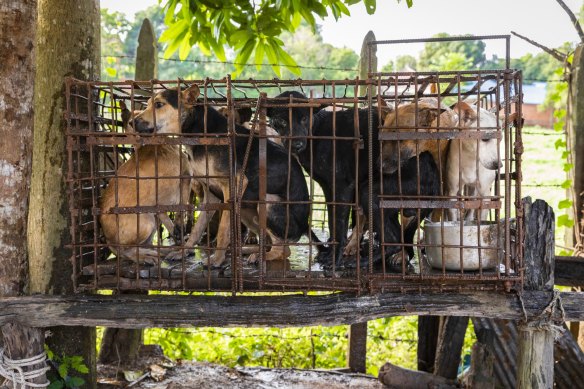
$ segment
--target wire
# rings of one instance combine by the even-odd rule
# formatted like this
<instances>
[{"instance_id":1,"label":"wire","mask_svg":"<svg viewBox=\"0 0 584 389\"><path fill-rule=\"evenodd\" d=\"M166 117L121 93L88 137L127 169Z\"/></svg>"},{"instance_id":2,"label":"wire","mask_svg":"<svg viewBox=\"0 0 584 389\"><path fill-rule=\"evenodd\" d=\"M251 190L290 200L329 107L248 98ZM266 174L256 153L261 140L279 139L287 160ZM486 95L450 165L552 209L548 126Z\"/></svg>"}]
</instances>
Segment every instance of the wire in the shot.
<instances>
[{"instance_id":1,"label":"wire","mask_svg":"<svg viewBox=\"0 0 584 389\"><path fill-rule=\"evenodd\" d=\"M279 66L291 68L326 70L344 71L353 72L359 72L358 68L338 68L322 66L308 66L296 65L292 66L284 64L278 64L264 63L260 64L250 63L243 63L227 61L211 60L182 60L174 58L170 58L158 57L159 60L167 61L182 62L205 64L223 64L253 67L258 65L265 66ZM107 56L100 56L103 58L120 58L135 59L135 56L123 55L109 55Z\"/></svg>"}]
</instances>

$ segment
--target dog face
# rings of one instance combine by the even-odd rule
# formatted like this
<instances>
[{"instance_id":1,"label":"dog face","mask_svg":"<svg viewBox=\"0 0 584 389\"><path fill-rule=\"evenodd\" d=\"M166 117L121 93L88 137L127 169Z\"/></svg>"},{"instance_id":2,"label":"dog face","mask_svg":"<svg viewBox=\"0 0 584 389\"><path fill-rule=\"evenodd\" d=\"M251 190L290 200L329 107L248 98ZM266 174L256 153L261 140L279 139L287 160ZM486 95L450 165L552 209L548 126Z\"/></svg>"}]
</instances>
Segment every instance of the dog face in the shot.
<instances>
[{"instance_id":1,"label":"dog face","mask_svg":"<svg viewBox=\"0 0 584 389\"><path fill-rule=\"evenodd\" d=\"M464 102L460 102L452 107L459 114L460 120L460 126L465 129L486 129L493 130L500 127L501 123L497 121L496 114L485 109L474 106L472 107ZM479 161L484 168L491 170L496 170L502 166L498 149L498 142L496 138L490 139L482 139L478 141L474 140L463 141L463 147L467 149L473 155L477 155Z\"/></svg>"},{"instance_id":2,"label":"dog face","mask_svg":"<svg viewBox=\"0 0 584 389\"><path fill-rule=\"evenodd\" d=\"M308 99L304 94L294 91L286 91L275 97L282 99L282 107L268 107L267 114L270 119L270 126L276 130L278 134L284 137L290 136L293 138L284 138L284 145L288 148L288 142L291 142L291 147L293 152L298 153L304 151L307 145L307 138L309 134L310 126L310 108L306 107L299 107L289 108L285 106L291 101L296 102L308 103ZM319 111L321 108L313 108L313 114Z\"/></svg>"},{"instance_id":3,"label":"dog face","mask_svg":"<svg viewBox=\"0 0 584 389\"><path fill-rule=\"evenodd\" d=\"M190 106L194 105L200 93L198 86L193 84L185 90L180 92L175 88L162 91L157 93L148 100L147 107L133 119L133 126L137 133L142 133L178 134L181 133L181 119L178 114L180 103L183 112Z\"/></svg>"},{"instance_id":4,"label":"dog face","mask_svg":"<svg viewBox=\"0 0 584 389\"><path fill-rule=\"evenodd\" d=\"M438 102L432 99L420 100L416 103L407 103L399 106L395 111L387 113L382 132L396 131L403 132L437 132L438 117L440 117L440 128L444 128L456 126L458 119L457 115L451 110L443 107L438 107ZM425 151L429 151L438 164L439 158L445 158L446 147L449 143L444 140L403 140L399 141L385 141L382 147L381 163L384 173L390 174L395 172L409 159Z\"/></svg>"}]
</instances>

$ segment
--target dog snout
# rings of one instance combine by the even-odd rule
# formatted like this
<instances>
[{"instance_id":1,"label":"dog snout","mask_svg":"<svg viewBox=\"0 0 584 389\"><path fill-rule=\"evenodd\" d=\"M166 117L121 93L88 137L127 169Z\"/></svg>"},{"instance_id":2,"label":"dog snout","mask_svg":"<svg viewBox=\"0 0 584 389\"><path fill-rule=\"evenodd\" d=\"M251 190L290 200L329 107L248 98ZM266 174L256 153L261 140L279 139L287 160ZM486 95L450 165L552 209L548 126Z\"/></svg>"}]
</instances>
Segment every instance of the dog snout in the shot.
<instances>
[{"instance_id":1,"label":"dog snout","mask_svg":"<svg viewBox=\"0 0 584 389\"><path fill-rule=\"evenodd\" d=\"M292 141L292 148L294 152L298 153L303 152L306 146L306 142L304 140L298 139L296 139Z\"/></svg>"},{"instance_id":2,"label":"dog snout","mask_svg":"<svg viewBox=\"0 0 584 389\"><path fill-rule=\"evenodd\" d=\"M154 128L151 124L144 120L140 118L135 118L134 120L130 122L130 125L134 128L136 132L141 133L152 133L154 132Z\"/></svg>"},{"instance_id":3,"label":"dog snout","mask_svg":"<svg viewBox=\"0 0 584 389\"><path fill-rule=\"evenodd\" d=\"M397 172L398 164L397 158L393 157L385 157L381 156L381 161L382 169L384 174L393 174L396 170Z\"/></svg>"},{"instance_id":4,"label":"dog snout","mask_svg":"<svg viewBox=\"0 0 584 389\"><path fill-rule=\"evenodd\" d=\"M485 165L485 169L486 168L489 170L497 170L503 167L503 165L501 161L493 161Z\"/></svg>"}]
</instances>

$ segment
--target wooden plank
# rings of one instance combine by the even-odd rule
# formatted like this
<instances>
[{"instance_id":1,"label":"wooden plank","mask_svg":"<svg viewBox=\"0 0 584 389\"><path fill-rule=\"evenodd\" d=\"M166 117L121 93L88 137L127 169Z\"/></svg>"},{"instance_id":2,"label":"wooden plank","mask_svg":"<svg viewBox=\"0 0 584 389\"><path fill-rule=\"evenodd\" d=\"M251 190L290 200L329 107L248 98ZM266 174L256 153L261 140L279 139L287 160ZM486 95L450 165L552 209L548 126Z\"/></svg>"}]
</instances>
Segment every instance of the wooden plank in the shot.
<instances>
[{"instance_id":1,"label":"wooden plank","mask_svg":"<svg viewBox=\"0 0 584 389\"><path fill-rule=\"evenodd\" d=\"M457 317L453 316L443 317L436 352L436 358L434 368L434 374L451 379L456 379L461 357L461 352L463 345L465 335L469 320L468 316L463 316Z\"/></svg>"},{"instance_id":2,"label":"wooden plank","mask_svg":"<svg viewBox=\"0 0 584 389\"><path fill-rule=\"evenodd\" d=\"M524 279L524 289L528 291L552 291L554 284L554 230L555 222L553 210L548 204L541 200L537 200L531 205L531 199L523 199L524 204L525 216L524 264L525 268ZM517 381L517 389L540 389L552 388L554 383L554 338L551 328L552 320L542 312L541 316L522 321L519 328L519 347ZM553 300L550 304L554 304Z\"/></svg>"},{"instance_id":3,"label":"wooden plank","mask_svg":"<svg viewBox=\"0 0 584 389\"><path fill-rule=\"evenodd\" d=\"M434 372L434 366L440 326L440 317L436 316L420 316L418 319L418 336L417 359L417 370L432 373Z\"/></svg>"},{"instance_id":4,"label":"wooden plank","mask_svg":"<svg viewBox=\"0 0 584 389\"><path fill-rule=\"evenodd\" d=\"M349 338L348 364L351 372L362 373L366 373L366 357L367 335L367 322L363 322L350 325Z\"/></svg>"},{"instance_id":5,"label":"wooden plank","mask_svg":"<svg viewBox=\"0 0 584 389\"><path fill-rule=\"evenodd\" d=\"M126 328L211 326L231 327L236 326L275 326L279 327L352 324L391 316L438 315L487 317L514 320L529 319L539 316L547 307L554 296L552 292L538 291L526 291L520 295L485 291L470 293L388 293L371 296L356 297L349 294L335 294L320 296L289 295L285 296L175 296L161 295L139 296L122 295L118 296L94 295L55 296L45 295L0 298L0 326L12 320L35 327L45 327L57 325L107 326ZM565 314L565 320L584 320L584 292L559 292ZM557 308L552 314L555 319L561 319L561 314Z\"/></svg>"}]
</instances>

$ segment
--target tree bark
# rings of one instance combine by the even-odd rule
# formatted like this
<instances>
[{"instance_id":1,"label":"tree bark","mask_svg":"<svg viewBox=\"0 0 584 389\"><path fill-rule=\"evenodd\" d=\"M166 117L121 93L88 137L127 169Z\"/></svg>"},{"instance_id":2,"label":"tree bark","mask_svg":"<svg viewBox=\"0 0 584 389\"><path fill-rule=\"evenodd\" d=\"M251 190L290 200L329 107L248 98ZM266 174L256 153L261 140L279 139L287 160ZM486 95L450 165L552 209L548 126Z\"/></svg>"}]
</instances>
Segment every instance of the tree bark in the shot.
<instances>
[{"instance_id":1,"label":"tree bark","mask_svg":"<svg viewBox=\"0 0 584 389\"><path fill-rule=\"evenodd\" d=\"M37 40L38 44L35 98L35 133L33 148L33 169L31 185L28 242L30 261L30 285L32 293L65 294L73 291L71 278L72 270L70 262L71 252L65 245L70 242L70 234L68 229L69 213L66 201L67 195L64 178L66 157L65 142L66 144L64 113L65 104L64 93L64 77L69 76L92 81L99 77L100 59L100 13L99 0L39 0ZM61 355L82 355L91 372L84 378L90 387L95 387L95 328L53 328L54 337L47 342L54 352Z\"/></svg>"},{"instance_id":2,"label":"tree bark","mask_svg":"<svg viewBox=\"0 0 584 389\"><path fill-rule=\"evenodd\" d=\"M0 128L0 196L0 296L18 296L26 292L28 277L28 263L26 241L21 238L26 235L27 226L28 200L31 172L31 153L30 146L32 142L34 113L33 104L35 57L35 44L37 5L36 0L16 1L4 1L0 3L0 41L2 45L0 52ZM9 358L17 360L33 357L43 353L44 335L40 329L32 328L14 323L7 323L2 328L3 340L0 344L6 347L6 354ZM25 372L46 366L44 362L33 366L24 367ZM46 377L43 375L29 382L39 383L46 382Z\"/></svg>"}]
</instances>

